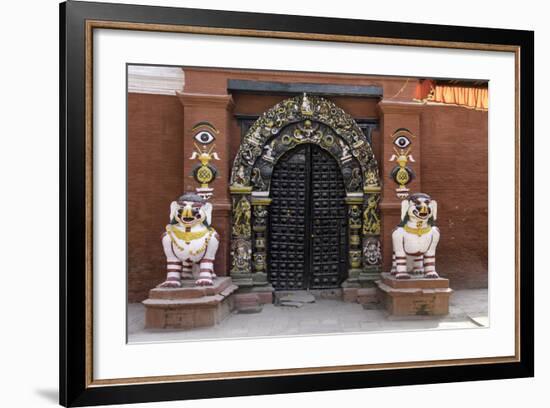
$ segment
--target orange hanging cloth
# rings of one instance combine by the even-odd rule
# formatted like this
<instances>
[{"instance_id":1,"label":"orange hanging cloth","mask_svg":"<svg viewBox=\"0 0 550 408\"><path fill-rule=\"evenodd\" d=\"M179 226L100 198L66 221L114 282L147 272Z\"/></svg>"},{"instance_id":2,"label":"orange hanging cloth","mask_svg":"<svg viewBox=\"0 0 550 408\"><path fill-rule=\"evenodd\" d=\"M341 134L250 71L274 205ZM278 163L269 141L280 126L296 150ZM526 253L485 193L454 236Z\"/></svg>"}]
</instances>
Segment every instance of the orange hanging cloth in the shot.
<instances>
[{"instance_id":1,"label":"orange hanging cloth","mask_svg":"<svg viewBox=\"0 0 550 408\"><path fill-rule=\"evenodd\" d=\"M467 86L451 84L439 84L431 80L422 80L417 84L415 96L415 100L426 102L431 102L458 105L473 109L486 111L488 108L488 87L484 86Z\"/></svg>"}]
</instances>

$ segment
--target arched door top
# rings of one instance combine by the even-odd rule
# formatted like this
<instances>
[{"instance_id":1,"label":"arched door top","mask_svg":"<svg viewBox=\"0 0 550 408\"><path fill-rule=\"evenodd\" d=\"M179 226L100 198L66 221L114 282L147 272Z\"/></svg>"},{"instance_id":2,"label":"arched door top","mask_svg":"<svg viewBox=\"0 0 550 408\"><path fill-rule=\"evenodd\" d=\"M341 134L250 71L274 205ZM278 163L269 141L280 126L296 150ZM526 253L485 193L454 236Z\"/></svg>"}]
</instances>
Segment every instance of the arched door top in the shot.
<instances>
[{"instance_id":1,"label":"arched door top","mask_svg":"<svg viewBox=\"0 0 550 408\"><path fill-rule=\"evenodd\" d=\"M331 155L336 161L343 177L346 193L363 193L363 179L361 167L357 159L352 156L350 145L345 141L329 127L322 123L309 120L294 123L282 128L278 134L268 140L264 148L264 154L259 157L252 168L250 180L252 191L269 193L271 185L271 176L278 161L288 152L301 145L308 144L316 145Z\"/></svg>"},{"instance_id":2,"label":"arched door top","mask_svg":"<svg viewBox=\"0 0 550 408\"><path fill-rule=\"evenodd\" d=\"M332 141L339 144L330 151L341 161L342 157L353 159L358 165L360 169L363 189L367 190L380 187L377 163L370 144L365 136L353 118L330 100L317 96L310 96L305 94L282 101L262 114L245 135L234 161L230 182L232 187L254 187L259 190L257 183L261 181L253 179L263 175L256 168L263 167L268 169L273 166L258 166L256 162L273 160L273 165L278 157L273 155L275 143L288 141L287 145L292 147L300 143L314 143L328 150L331 140L316 132L316 127L323 125L323 129L329 128L335 136ZM283 131L292 124L292 134ZM279 149L283 154L287 149Z\"/></svg>"}]
</instances>

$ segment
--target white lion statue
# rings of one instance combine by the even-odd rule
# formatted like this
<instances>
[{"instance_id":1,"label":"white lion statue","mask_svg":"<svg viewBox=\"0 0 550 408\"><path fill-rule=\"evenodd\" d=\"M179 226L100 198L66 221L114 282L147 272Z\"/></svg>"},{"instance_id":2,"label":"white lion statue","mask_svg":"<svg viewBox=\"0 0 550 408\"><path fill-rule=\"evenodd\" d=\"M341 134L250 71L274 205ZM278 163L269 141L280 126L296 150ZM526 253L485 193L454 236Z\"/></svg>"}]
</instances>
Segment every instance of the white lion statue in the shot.
<instances>
[{"instance_id":1,"label":"white lion statue","mask_svg":"<svg viewBox=\"0 0 550 408\"><path fill-rule=\"evenodd\" d=\"M170 210L170 222L166 227L166 231L162 236L162 243L167 261L167 279L158 287L167 288L178 288L182 286L182 279L196 279L195 284L202 286L212 285L215 277L214 270L214 262L219 243L219 237L216 231L211 227L212 211L212 204L208 203L205 199L194 193L186 193L177 200L171 203Z\"/></svg>"},{"instance_id":2,"label":"white lion statue","mask_svg":"<svg viewBox=\"0 0 550 408\"><path fill-rule=\"evenodd\" d=\"M434 225L437 218L437 202L427 194L421 193L415 193L401 203L401 222L392 234L393 252L391 273L397 279L411 279L411 272L415 277L434 278L439 277L435 267L436 255L436 248L440 238L440 230Z\"/></svg>"}]
</instances>

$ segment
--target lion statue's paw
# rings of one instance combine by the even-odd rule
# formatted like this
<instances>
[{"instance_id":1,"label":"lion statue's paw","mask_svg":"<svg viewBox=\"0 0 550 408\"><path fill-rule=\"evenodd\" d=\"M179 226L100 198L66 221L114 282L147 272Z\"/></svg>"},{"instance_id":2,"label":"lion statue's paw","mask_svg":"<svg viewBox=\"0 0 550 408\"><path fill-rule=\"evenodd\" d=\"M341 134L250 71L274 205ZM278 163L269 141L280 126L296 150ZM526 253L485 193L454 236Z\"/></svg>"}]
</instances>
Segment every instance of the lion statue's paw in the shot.
<instances>
[{"instance_id":1,"label":"lion statue's paw","mask_svg":"<svg viewBox=\"0 0 550 408\"><path fill-rule=\"evenodd\" d=\"M211 278L200 278L194 283L198 286L212 286L213 284L213 282Z\"/></svg>"},{"instance_id":2,"label":"lion statue's paw","mask_svg":"<svg viewBox=\"0 0 550 408\"><path fill-rule=\"evenodd\" d=\"M159 288L180 288L181 286L181 282L177 281L166 281L156 286Z\"/></svg>"}]
</instances>

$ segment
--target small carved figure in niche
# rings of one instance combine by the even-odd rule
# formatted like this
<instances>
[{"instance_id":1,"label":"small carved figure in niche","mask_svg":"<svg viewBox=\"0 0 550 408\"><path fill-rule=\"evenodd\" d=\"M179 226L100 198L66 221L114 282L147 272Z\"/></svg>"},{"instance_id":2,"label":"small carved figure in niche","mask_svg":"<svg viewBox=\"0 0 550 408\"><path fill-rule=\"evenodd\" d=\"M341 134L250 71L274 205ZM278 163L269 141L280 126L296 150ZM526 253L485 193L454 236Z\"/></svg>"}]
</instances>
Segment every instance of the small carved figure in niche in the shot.
<instances>
[{"instance_id":1,"label":"small carved figure in niche","mask_svg":"<svg viewBox=\"0 0 550 408\"><path fill-rule=\"evenodd\" d=\"M255 205L254 208L254 224L260 226L266 225L268 212L267 211L264 205Z\"/></svg>"},{"instance_id":2,"label":"small carved figure in niche","mask_svg":"<svg viewBox=\"0 0 550 408\"><path fill-rule=\"evenodd\" d=\"M265 254L260 252L256 252L253 256L254 260L253 259L254 265L254 270L257 272L261 272L265 270Z\"/></svg>"},{"instance_id":3,"label":"small carved figure in niche","mask_svg":"<svg viewBox=\"0 0 550 408\"><path fill-rule=\"evenodd\" d=\"M364 175L365 179L365 185L368 186L379 186L378 178L378 174L376 170L372 169L368 169L370 170L366 170Z\"/></svg>"},{"instance_id":4,"label":"small carved figure in niche","mask_svg":"<svg viewBox=\"0 0 550 408\"><path fill-rule=\"evenodd\" d=\"M351 228L356 227L360 228L361 224L361 213L360 209L358 205L350 205L348 211L348 221Z\"/></svg>"},{"instance_id":5,"label":"small carved figure in niche","mask_svg":"<svg viewBox=\"0 0 550 408\"><path fill-rule=\"evenodd\" d=\"M233 230L233 235L243 237L250 237L251 229L250 225L251 211L251 206L247 198L243 196L238 202L236 206L234 211Z\"/></svg>"},{"instance_id":6,"label":"small carved figure in niche","mask_svg":"<svg viewBox=\"0 0 550 408\"><path fill-rule=\"evenodd\" d=\"M167 288L181 288L181 280L196 278L195 285L213 285L214 273L214 262L219 243L219 234L211 227L212 211L212 204L208 203L205 199L194 193L186 193L177 200L171 203L170 210L170 223L166 226L166 230L161 239L167 262L167 279L158 287ZM200 266L200 272L193 274L193 266Z\"/></svg>"},{"instance_id":7,"label":"small carved figure in niche","mask_svg":"<svg viewBox=\"0 0 550 408\"><path fill-rule=\"evenodd\" d=\"M363 256L365 265L378 265L382 262L381 248L381 244L377 238L370 238L365 241L363 252Z\"/></svg>"},{"instance_id":8,"label":"small carved figure in niche","mask_svg":"<svg viewBox=\"0 0 550 408\"><path fill-rule=\"evenodd\" d=\"M232 273L250 273L251 246L249 242L245 240L241 239L233 240L231 253L232 257Z\"/></svg>"},{"instance_id":9,"label":"small carved figure in niche","mask_svg":"<svg viewBox=\"0 0 550 408\"><path fill-rule=\"evenodd\" d=\"M273 163L275 159L274 155L273 157L273 152L275 148L275 138L269 145L265 145L264 148L265 152L263 156L263 159L269 162Z\"/></svg>"},{"instance_id":10,"label":"small carved figure in niche","mask_svg":"<svg viewBox=\"0 0 550 408\"><path fill-rule=\"evenodd\" d=\"M251 144L256 145L260 145L262 141L262 138L260 130L260 126L257 126L248 139Z\"/></svg>"},{"instance_id":11,"label":"small carved figure in niche","mask_svg":"<svg viewBox=\"0 0 550 408\"><path fill-rule=\"evenodd\" d=\"M235 173L233 183L234 185L245 186L247 185L245 170L243 165L241 164L238 168L237 172Z\"/></svg>"},{"instance_id":12,"label":"small carved figure in niche","mask_svg":"<svg viewBox=\"0 0 550 408\"><path fill-rule=\"evenodd\" d=\"M256 160L257 157L261 155L262 151L261 147L259 145L249 144L244 144L241 148L241 156L243 160L244 161L250 166L252 166Z\"/></svg>"},{"instance_id":13,"label":"small carved figure in niche","mask_svg":"<svg viewBox=\"0 0 550 408\"><path fill-rule=\"evenodd\" d=\"M391 274L398 279L410 279L410 271L416 276L422 276L433 279L439 277L435 267L436 248L440 238L440 230L434 225L437 218L437 202L427 194L421 193L415 193L401 203L401 224L392 232L393 252Z\"/></svg>"},{"instance_id":14,"label":"small carved figure in niche","mask_svg":"<svg viewBox=\"0 0 550 408\"><path fill-rule=\"evenodd\" d=\"M361 171L359 167L355 167L352 171L348 186L349 191L357 191L361 189L361 181L362 183L361 176Z\"/></svg>"},{"instance_id":15,"label":"small carved figure in niche","mask_svg":"<svg viewBox=\"0 0 550 408\"><path fill-rule=\"evenodd\" d=\"M261 175L261 173L260 169L256 167L257 168L253 168L251 178L252 185L255 186L257 190L262 191L266 190L266 185Z\"/></svg>"},{"instance_id":16,"label":"small carved figure in niche","mask_svg":"<svg viewBox=\"0 0 550 408\"><path fill-rule=\"evenodd\" d=\"M319 123L315 123L309 120L306 120L302 123L298 123L293 133L294 138L298 143L309 142L314 143L318 143L322 136L322 132L318 131L319 127L320 127Z\"/></svg>"},{"instance_id":17,"label":"small carved figure in niche","mask_svg":"<svg viewBox=\"0 0 550 408\"><path fill-rule=\"evenodd\" d=\"M341 163L343 164L347 162L352 159L352 157L350 153L350 147L342 140L340 139L338 140L342 151L340 159Z\"/></svg>"},{"instance_id":18,"label":"small carved figure in niche","mask_svg":"<svg viewBox=\"0 0 550 408\"><path fill-rule=\"evenodd\" d=\"M379 194L370 194L367 200L367 205L363 213L363 234L380 234L380 219L377 210L379 198Z\"/></svg>"},{"instance_id":19,"label":"small carved figure in niche","mask_svg":"<svg viewBox=\"0 0 550 408\"><path fill-rule=\"evenodd\" d=\"M301 109L301 113L305 116L309 116L313 115L313 111L309 100L306 93L304 93L302 99Z\"/></svg>"},{"instance_id":20,"label":"small carved figure in niche","mask_svg":"<svg viewBox=\"0 0 550 408\"><path fill-rule=\"evenodd\" d=\"M361 266L361 252L360 250L356 251L352 250L353 251L349 251L349 259L350 267L354 269L360 268Z\"/></svg>"}]
</instances>

